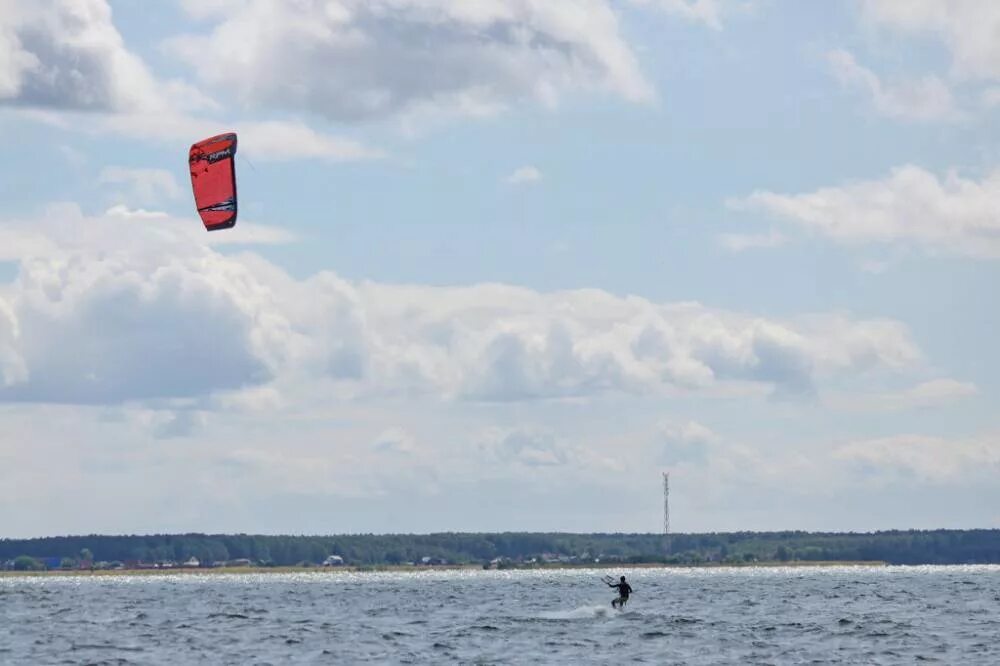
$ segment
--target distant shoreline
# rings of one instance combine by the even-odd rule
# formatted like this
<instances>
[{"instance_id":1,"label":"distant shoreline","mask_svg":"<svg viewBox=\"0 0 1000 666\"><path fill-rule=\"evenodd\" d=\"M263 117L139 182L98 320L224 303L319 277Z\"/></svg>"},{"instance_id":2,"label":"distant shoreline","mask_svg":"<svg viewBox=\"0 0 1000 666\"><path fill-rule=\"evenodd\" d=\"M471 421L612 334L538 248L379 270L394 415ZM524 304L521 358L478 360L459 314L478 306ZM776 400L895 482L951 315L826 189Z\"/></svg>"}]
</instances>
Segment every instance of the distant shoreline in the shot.
<instances>
[{"instance_id":1,"label":"distant shoreline","mask_svg":"<svg viewBox=\"0 0 1000 666\"><path fill-rule=\"evenodd\" d=\"M313 567L290 566L264 567L245 566L241 567L182 567L164 568L26 571L0 571L0 578L25 577L71 577L76 576L99 577L132 576L200 575L243 575L274 574L367 573L400 572L429 573L437 571L484 571L483 565L475 564L455 564L426 566L408 565L396 565ZM799 568L822 567L883 567L889 565L882 561L769 561L752 563L705 563L689 565L654 563L605 564L595 563L580 565L553 563L504 567L500 569L488 569L494 571L586 570L674 569L771 568L795 567Z\"/></svg>"},{"instance_id":2,"label":"distant shoreline","mask_svg":"<svg viewBox=\"0 0 1000 666\"><path fill-rule=\"evenodd\" d=\"M871 533L745 532L715 533L548 533L519 532L475 533L304 535L188 534L63 536L28 539L0 539L0 569L22 571L125 570L136 576L156 564L172 572L205 571L304 572L320 566L343 567L349 571L417 571L444 567L501 569L598 567L605 568L756 566L843 566L861 563L865 565L1000 564L1000 529L973 530L914 530Z\"/></svg>"}]
</instances>

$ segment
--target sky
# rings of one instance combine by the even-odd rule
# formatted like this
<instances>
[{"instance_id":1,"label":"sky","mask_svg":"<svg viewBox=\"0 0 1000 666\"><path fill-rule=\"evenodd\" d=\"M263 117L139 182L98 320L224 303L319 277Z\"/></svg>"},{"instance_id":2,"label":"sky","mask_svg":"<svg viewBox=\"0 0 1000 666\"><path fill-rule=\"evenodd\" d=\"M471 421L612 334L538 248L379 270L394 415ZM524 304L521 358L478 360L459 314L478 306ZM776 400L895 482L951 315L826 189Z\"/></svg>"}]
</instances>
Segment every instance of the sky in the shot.
<instances>
[{"instance_id":1,"label":"sky","mask_svg":"<svg viewBox=\"0 0 1000 666\"><path fill-rule=\"evenodd\" d=\"M1000 528L1000 296L1000 5L972 0L468 0L0 0L0 538L97 533L230 532L300 534L466 531L656 532L662 530L662 471L670 474L673 531ZM195 140L236 131L239 220L233 229L206 233L194 208L186 153Z\"/></svg>"}]
</instances>

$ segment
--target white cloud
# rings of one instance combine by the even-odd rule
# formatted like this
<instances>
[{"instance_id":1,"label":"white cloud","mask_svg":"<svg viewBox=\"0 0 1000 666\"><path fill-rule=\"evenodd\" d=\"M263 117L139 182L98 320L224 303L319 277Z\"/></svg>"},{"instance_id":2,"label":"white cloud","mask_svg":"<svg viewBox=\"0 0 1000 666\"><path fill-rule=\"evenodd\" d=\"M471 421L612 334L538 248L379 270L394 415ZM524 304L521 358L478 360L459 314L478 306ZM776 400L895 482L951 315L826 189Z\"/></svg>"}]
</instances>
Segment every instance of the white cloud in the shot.
<instances>
[{"instance_id":1,"label":"white cloud","mask_svg":"<svg viewBox=\"0 0 1000 666\"><path fill-rule=\"evenodd\" d=\"M866 259L860 262L859 267L862 272L868 273L874 275L879 275L885 273L892 264L887 260L875 259Z\"/></svg>"},{"instance_id":2,"label":"white cloud","mask_svg":"<svg viewBox=\"0 0 1000 666\"><path fill-rule=\"evenodd\" d=\"M928 408L950 404L978 394L978 389L975 384L946 378L941 378L923 382L900 391L872 393L868 394L853 392L849 394L832 394L827 401L833 408L854 411L891 411Z\"/></svg>"},{"instance_id":3,"label":"white cloud","mask_svg":"<svg viewBox=\"0 0 1000 666\"><path fill-rule=\"evenodd\" d=\"M542 174L540 170L533 166L521 166L507 176L506 181L510 184L516 185L519 184L531 184L539 182L542 178Z\"/></svg>"},{"instance_id":4,"label":"white cloud","mask_svg":"<svg viewBox=\"0 0 1000 666\"><path fill-rule=\"evenodd\" d=\"M256 161L285 161L297 159L325 159L333 161L352 161L376 159L386 156L382 151L366 146L355 140L328 135L317 131L300 122L279 121L241 122L239 128L240 142L245 151L250 151Z\"/></svg>"},{"instance_id":5,"label":"white cloud","mask_svg":"<svg viewBox=\"0 0 1000 666\"><path fill-rule=\"evenodd\" d=\"M245 109L272 108L310 112L336 120L361 120L413 114L487 115L526 98L553 106L565 94L577 91L610 91L632 101L648 101L654 94L639 70L634 54L619 34L616 15L605 0L571 0L555 3L544 0L485 0L474 3L456 3L445 0L298 0L286 3L249 0L233 12L225 2L210 7L185 4L197 17L217 20L209 35L186 35L170 41L171 51L191 63L203 84L226 89Z\"/></svg>"},{"instance_id":6,"label":"white cloud","mask_svg":"<svg viewBox=\"0 0 1000 666\"><path fill-rule=\"evenodd\" d=\"M208 420L205 412L192 408L190 404L183 406L179 406L183 401L165 401L176 403L173 408L151 408L133 404L101 407L98 417L99 423L110 424L119 424L130 429L138 435L150 437L154 440L189 438L200 434L204 429Z\"/></svg>"},{"instance_id":7,"label":"white cloud","mask_svg":"<svg viewBox=\"0 0 1000 666\"><path fill-rule=\"evenodd\" d=\"M844 50L836 50L828 53L828 60L835 76L843 87L860 90L868 95L876 112L886 117L917 121L959 120L962 114L958 111L948 86L938 77L927 75L920 79L891 86L885 85L874 72L858 64L852 54Z\"/></svg>"},{"instance_id":8,"label":"white cloud","mask_svg":"<svg viewBox=\"0 0 1000 666\"><path fill-rule=\"evenodd\" d=\"M129 168L117 166L109 166L102 169L99 176L99 181L104 184L121 185L127 189L122 198L142 204L155 204L167 199L176 199L181 196L182 190L171 172L164 169L140 168Z\"/></svg>"},{"instance_id":9,"label":"white cloud","mask_svg":"<svg viewBox=\"0 0 1000 666\"><path fill-rule=\"evenodd\" d=\"M27 377L27 370L25 362L19 351L20 335L20 326L15 314L10 306L0 296L0 381L0 386L8 386L25 381Z\"/></svg>"},{"instance_id":10,"label":"white cloud","mask_svg":"<svg viewBox=\"0 0 1000 666\"><path fill-rule=\"evenodd\" d=\"M63 144L58 147L59 152L63 155L67 162L69 164L75 167L83 167L87 162L87 157L83 152L69 145Z\"/></svg>"},{"instance_id":11,"label":"white cloud","mask_svg":"<svg viewBox=\"0 0 1000 666\"><path fill-rule=\"evenodd\" d=\"M25 227L23 248L37 251L20 257L20 274L5 296L22 334L18 348L27 368L27 377L3 390L5 399L96 403L135 399L198 395L260 382L272 373L268 354L281 352L269 343L282 336L282 322L257 308L267 301L247 279L246 269L195 243L183 225L197 226L194 220L175 221L161 214L117 209L102 217L87 217L71 206L60 206ZM36 242L34 234L41 235L47 242Z\"/></svg>"},{"instance_id":12,"label":"white cloud","mask_svg":"<svg viewBox=\"0 0 1000 666\"><path fill-rule=\"evenodd\" d=\"M211 114L224 110L219 103L184 81L160 80L151 73L141 58L128 50L112 19L112 11L106 0L68 0L34 3L0 0L0 104L15 105L25 117L73 131L128 136L140 140L190 144L202 137L234 129L241 135L241 146L262 162L294 159L361 160L382 157L382 153L355 140L318 131L298 120L227 120L223 129ZM132 179L132 184L141 188L151 185L148 172L142 182ZM148 197L139 203L152 202Z\"/></svg>"},{"instance_id":13,"label":"white cloud","mask_svg":"<svg viewBox=\"0 0 1000 666\"><path fill-rule=\"evenodd\" d=\"M255 162L276 162L300 159L318 159L336 162L370 160L385 157L384 152L355 140L319 131L300 121L294 120L266 121L238 120L221 123L208 117L193 116L176 110L167 109L160 112L142 113L114 113L84 116L78 113L64 111L29 114L37 121L69 130L96 135L110 134L124 136L138 140L186 147L204 137L228 131L236 131L239 137L238 161L241 154L251 155Z\"/></svg>"},{"instance_id":14,"label":"white cloud","mask_svg":"<svg viewBox=\"0 0 1000 666\"><path fill-rule=\"evenodd\" d=\"M176 410L165 414L153 425L153 436L157 439L171 439L191 437L204 428L207 420L203 412L192 410Z\"/></svg>"},{"instance_id":15,"label":"white cloud","mask_svg":"<svg viewBox=\"0 0 1000 666\"><path fill-rule=\"evenodd\" d=\"M723 26L722 20L724 15L736 11L746 11L752 8L753 3L747 0L631 0L631 4L642 7L651 7L675 16L694 22L702 23L715 30L721 30Z\"/></svg>"},{"instance_id":16,"label":"white cloud","mask_svg":"<svg viewBox=\"0 0 1000 666\"><path fill-rule=\"evenodd\" d=\"M973 256L1000 257L1000 171L995 171L977 181L963 178L953 171L941 178L912 164L896 168L884 179L851 183L840 186L822 188L812 193L791 195L758 190L747 198L730 202L730 207L761 210L844 243L914 244L930 251L946 251Z\"/></svg>"},{"instance_id":17,"label":"white cloud","mask_svg":"<svg viewBox=\"0 0 1000 666\"><path fill-rule=\"evenodd\" d=\"M111 9L105 0L69 0L36 3L1 0L0 5L0 102L29 106L108 111L138 111L155 109L165 103L154 80L141 60L126 50L121 36L113 25Z\"/></svg>"},{"instance_id":18,"label":"white cloud","mask_svg":"<svg viewBox=\"0 0 1000 666\"><path fill-rule=\"evenodd\" d=\"M372 448L379 453L402 454L412 454L415 450L415 445L414 438L404 429L398 427L394 427L385 430L379 434L372 444Z\"/></svg>"},{"instance_id":19,"label":"white cloud","mask_svg":"<svg viewBox=\"0 0 1000 666\"><path fill-rule=\"evenodd\" d=\"M870 23L908 33L933 35L941 39L952 53L952 74L959 78L993 80L1000 80L1000 41L996 38L1000 30L1000 4L978 0L862 0L862 16Z\"/></svg>"},{"instance_id":20,"label":"white cloud","mask_svg":"<svg viewBox=\"0 0 1000 666\"><path fill-rule=\"evenodd\" d=\"M295 243L301 240L295 233L286 229L274 226L258 224L251 222L242 221L224 234L213 234L209 237L205 237L203 229L186 225L185 230L192 236L201 236L198 241L212 247L228 245L275 245Z\"/></svg>"},{"instance_id":21,"label":"white cloud","mask_svg":"<svg viewBox=\"0 0 1000 666\"><path fill-rule=\"evenodd\" d=\"M766 234L754 234L726 233L718 235L718 241L727 249L733 252L742 252L749 249L768 248L778 247L786 243L787 239L784 235L777 231L772 229Z\"/></svg>"},{"instance_id":22,"label":"white cloud","mask_svg":"<svg viewBox=\"0 0 1000 666\"><path fill-rule=\"evenodd\" d=\"M1000 107L1000 87L993 87L983 91L981 97L983 105L990 109Z\"/></svg>"},{"instance_id":23,"label":"white cloud","mask_svg":"<svg viewBox=\"0 0 1000 666\"><path fill-rule=\"evenodd\" d=\"M826 378L872 372L897 372L921 361L906 328L894 321L857 321L835 313L777 321L690 304L658 304L636 297L621 298L599 290L542 293L522 288L488 284L457 288L348 282L327 271L299 281L254 254L223 255L213 251L196 221L174 219L161 213L116 207L103 216L88 217L72 206L59 206L40 219L3 224L20 265L19 277L0 296L9 320L5 342L9 384L0 394L6 400L105 402L225 394L272 385L276 390L353 397L426 394L444 399L498 402L590 397L605 393L656 395L670 390L699 391L734 383L758 385L786 395L810 393Z\"/></svg>"},{"instance_id":24,"label":"white cloud","mask_svg":"<svg viewBox=\"0 0 1000 666\"><path fill-rule=\"evenodd\" d=\"M1000 471L1000 437L985 435L977 437L952 439L919 435L900 435L890 437L853 442L839 447L834 451L834 459L869 468L871 474L879 481L899 479L915 479L922 482L943 483L956 482L966 477L984 474L994 479Z\"/></svg>"},{"instance_id":25,"label":"white cloud","mask_svg":"<svg viewBox=\"0 0 1000 666\"><path fill-rule=\"evenodd\" d=\"M697 464L706 462L708 458L710 445L719 441L719 437L709 428L695 421L688 421L683 423L669 422L662 424L660 428L660 443L662 447L662 459L664 463L669 465L686 464Z\"/></svg>"},{"instance_id":26,"label":"white cloud","mask_svg":"<svg viewBox=\"0 0 1000 666\"><path fill-rule=\"evenodd\" d=\"M975 395L979 392L974 383L956 381L952 379L942 378L923 382L903 392L899 397L900 403L919 407L932 406Z\"/></svg>"},{"instance_id":27,"label":"white cloud","mask_svg":"<svg viewBox=\"0 0 1000 666\"><path fill-rule=\"evenodd\" d=\"M560 440L549 430L537 428L521 427L507 430L495 428L491 429L482 434L478 449L492 461L502 463L514 463L530 467L541 467L567 465L574 457L574 453L568 445Z\"/></svg>"},{"instance_id":28,"label":"white cloud","mask_svg":"<svg viewBox=\"0 0 1000 666\"><path fill-rule=\"evenodd\" d=\"M199 221L172 218L165 213L138 208L134 209L119 203L105 211L104 217L110 220L119 219L127 221L161 222L163 226L156 226L151 228L165 231L172 237L184 236L192 243L211 247L233 245L274 245L298 242L299 237L289 230L273 226L244 221L222 234L207 234ZM71 205L67 208L60 205L53 213L58 214L65 210L71 216L77 216L80 211ZM19 237L30 242L36 236L15 234L15 238ZM39 242L35 246L40 248L51 247ZM20 246L29 248L32 246L23 244Z\"/></svg>"}]
</instances>

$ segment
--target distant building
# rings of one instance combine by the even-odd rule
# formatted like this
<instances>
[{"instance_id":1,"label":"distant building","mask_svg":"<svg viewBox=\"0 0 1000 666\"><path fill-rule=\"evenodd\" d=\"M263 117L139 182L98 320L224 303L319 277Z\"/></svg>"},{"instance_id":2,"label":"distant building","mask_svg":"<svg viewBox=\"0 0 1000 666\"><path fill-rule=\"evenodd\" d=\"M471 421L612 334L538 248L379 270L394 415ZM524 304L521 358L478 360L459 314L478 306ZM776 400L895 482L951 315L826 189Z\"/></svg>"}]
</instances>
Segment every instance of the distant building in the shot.
<instances>
[{"instance_id":1,"label":"distant building","mask_svg":"<svg viewBox=\"0 0 1000 666\"><path fill-rule=\"evenodd\" d=\"M191 568L196 568L200 566L199 560L196 557L192 556L180 566Z\"/></svg>"},{"instance_id":2,"label":"distant building","mask_svg":"<svg viewBox=\"0 0 1000 666\"><path fill-rule=\"evenodd\" d=\"M425 566L440 565L447 565L448 561L443 558L436 558L429 556L425 556L420 559L420 564Z\"/></svg>"},{"instance_id":3,"label":"distant building","mask_svg":"<svg viewBox=\"0 0 1000 666\"><path fill-rule=\"evenodd\" d=\"M344 566L344 561L342 557L338 555L331 555L326 558L322 564L324 566Z\"/></svg>"}]
</instances>

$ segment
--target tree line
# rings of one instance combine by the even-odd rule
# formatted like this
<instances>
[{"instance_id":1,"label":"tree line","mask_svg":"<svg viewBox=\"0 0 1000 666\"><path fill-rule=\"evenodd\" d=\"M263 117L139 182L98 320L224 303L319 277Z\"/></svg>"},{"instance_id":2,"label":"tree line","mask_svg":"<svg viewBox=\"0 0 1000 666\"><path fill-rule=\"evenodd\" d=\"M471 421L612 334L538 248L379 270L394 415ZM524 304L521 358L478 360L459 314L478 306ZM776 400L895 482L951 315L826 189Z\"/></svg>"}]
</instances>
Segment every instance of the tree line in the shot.
<instances>
[{"instance_id":1,"label":"tree line","mask_svg":"<svg viewBox=\"0 0 1000 666\"><path fill-rule=\"evenodd\" d=\"M502 533L368 534L317 536L225 534L104 535L68 536L27 539L0 539L0 564L23 556L40 562L71 561L74 565L83 561L82 553L96 561L130 563L181 562L193 557L205 564L246 558L256 564L279 566L318 564L330 555L340 555L346 564L359 566L419 563L427 557L433 562L462 563L514 563L559 561L565 563L656 563L695 564L707 562L736 563L775 561L881 561L892 564L937 564L1000 563L1000 529L975 530L917 530L864 533L748 532L686 534L646 534Z\"/></svg>"}]
</instances>

